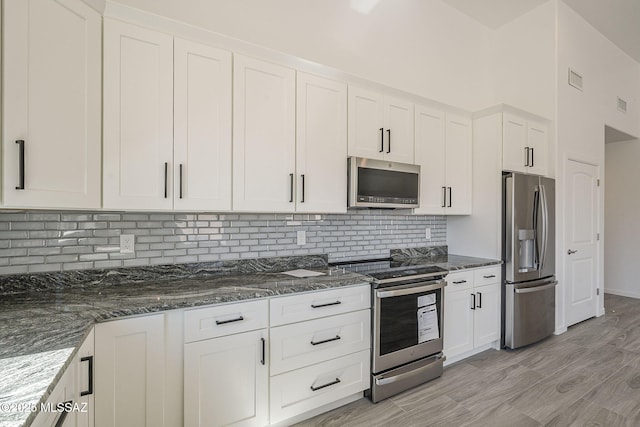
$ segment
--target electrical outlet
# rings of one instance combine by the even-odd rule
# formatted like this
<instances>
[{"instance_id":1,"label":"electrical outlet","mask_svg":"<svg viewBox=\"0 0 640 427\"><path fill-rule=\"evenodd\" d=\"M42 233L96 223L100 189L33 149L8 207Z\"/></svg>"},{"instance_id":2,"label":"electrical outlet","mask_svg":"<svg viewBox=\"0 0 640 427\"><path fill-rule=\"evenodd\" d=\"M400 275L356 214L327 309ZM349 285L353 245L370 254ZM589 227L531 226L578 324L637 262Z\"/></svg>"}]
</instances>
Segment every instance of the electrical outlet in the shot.
<instances>
[{"instance_id":1,"label":"electrical outlet","mask_svg":"<svg viewBox=\"0 0 640 427\"><path fill-rule=\"evenodd\" d=\"M306 243L306 231L304 230L299 230L301 231L297 231L297 245L305 245Z\"/></svg>"},{"instance_id":2,"label":"electrical outlet","mask_svg":"<svg viewBox=\"0 0 640 427\"><path fill-rule=\"evenodd\" d=\"M121 234L120 237L120 253L134 253L135 236L131 234Z\"/></svg>"},{"instance_id":3,"label":"electrical outlet","mask_svg":"<svg viewBox=\"0 0 640 427\"><path fill-rule=\"evenodd\" d=\"M425 238L428 240L432 239L431 238L431 230L430 228L426 228L425 231Z\"/></svg>"}]
</instances>

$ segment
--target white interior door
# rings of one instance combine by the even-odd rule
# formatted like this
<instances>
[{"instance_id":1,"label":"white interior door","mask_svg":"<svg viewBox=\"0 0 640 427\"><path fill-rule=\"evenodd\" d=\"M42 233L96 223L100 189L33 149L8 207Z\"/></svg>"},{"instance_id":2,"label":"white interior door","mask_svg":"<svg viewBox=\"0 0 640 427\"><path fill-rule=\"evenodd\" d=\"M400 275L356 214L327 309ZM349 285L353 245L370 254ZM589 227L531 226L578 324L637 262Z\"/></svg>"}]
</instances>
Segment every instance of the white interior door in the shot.
<instances>
[{"instance_id":1,"label":"white interior door","mask_svg":"<svg viewBox=\"0 0 640 427\"><path fill-rule=\"evenodd\" d=\"M566 309L567 326L569 326L595 316L597 308L598 266L598 260L599 254L597 244L598 222L598 211L599 207L597 182L598 170L596 166L575 161L569 159L566 164L565 181L565 209L566 217L565 222L564 241Z\"/></svg>"}]
</instances>

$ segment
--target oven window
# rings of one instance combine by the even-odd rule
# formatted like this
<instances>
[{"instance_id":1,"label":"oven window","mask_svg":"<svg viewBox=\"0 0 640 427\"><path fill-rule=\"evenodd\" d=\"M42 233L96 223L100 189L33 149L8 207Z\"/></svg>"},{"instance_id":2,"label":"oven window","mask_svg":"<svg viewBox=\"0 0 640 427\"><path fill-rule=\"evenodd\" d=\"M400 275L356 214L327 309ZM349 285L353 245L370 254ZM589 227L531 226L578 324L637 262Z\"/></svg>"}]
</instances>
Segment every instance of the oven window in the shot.
<instances>
[{"instance_id":1,"label":"oven window","mask_svg":"<svg viewBox=\"0 0 640 427\"><path fill-rule=\"evenodd\" d=\"M438 319L439 337L442 338L441 291L432 291L400 296L384 298L380 299L380 356L414 346L419 343L419 327L418 312L419 308L423 306L425 300L428 301L434 297L419 298L428 295L435 295L435 303Z\"/></svg>"},{"instance_id":2,"label":"oven window","mask_svg":"<svg viewBox=\"0 0 640 427\"><path fill-rule=\"evenodd\" d=\"M360 167L358 170L358 196L365 196L404 198L410 199L418 196L418 185L419 175L415 173L411 173Z\"/></svg>"}]
</instances>

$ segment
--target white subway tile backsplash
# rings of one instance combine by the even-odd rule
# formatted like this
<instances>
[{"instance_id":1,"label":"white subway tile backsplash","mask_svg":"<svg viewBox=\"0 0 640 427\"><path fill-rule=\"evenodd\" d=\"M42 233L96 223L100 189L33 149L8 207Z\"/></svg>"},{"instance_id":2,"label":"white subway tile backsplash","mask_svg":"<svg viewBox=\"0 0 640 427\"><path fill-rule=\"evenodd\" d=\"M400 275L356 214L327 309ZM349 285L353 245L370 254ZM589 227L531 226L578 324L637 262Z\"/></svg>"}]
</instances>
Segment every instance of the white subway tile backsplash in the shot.
<instances>
[{"instance_id":1,"label":"white subway tile backsplash","mask_svg":"<svg viewBox=\"0 0 640 427\"><path fill-rule=\"evenodd\" d=\"M138 266L174 263L205 262L232 259L315 254L329 254L329 261L346 261L361 258L376 258L388 256L391 248L446 245L446 218L441 216L429 216L398 214L391 211L359 211L345 214L231 214L71 212L50 212L0 213L0 274ZM136 236L135 254L121 254L119 250L119 234L132 234ZM296 234L302 230L306 231L306 245L296 245ZM431 227L432 239L424 239L424 230Z\"/></svg>"}]
</instances>

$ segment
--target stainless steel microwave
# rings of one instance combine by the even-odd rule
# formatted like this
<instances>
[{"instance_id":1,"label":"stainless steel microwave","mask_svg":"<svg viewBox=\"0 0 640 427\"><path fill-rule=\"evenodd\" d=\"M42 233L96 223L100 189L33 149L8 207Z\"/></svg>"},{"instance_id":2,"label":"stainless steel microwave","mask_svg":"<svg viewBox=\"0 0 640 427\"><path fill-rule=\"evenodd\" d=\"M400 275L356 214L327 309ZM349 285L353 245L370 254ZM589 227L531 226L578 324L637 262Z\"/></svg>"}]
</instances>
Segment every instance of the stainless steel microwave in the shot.
<instances>
[{"instance_id":1,"label":"stainless steel microwave","mask_svg":"<svg viewBox=\"0 0 640 427\"><path fill-rule=\"evenodd\" d=\"M420 170L421 166L394 162L356 157L348 157L348 208L414 208L419 206Z\"/></svg>"}]
</instances>

